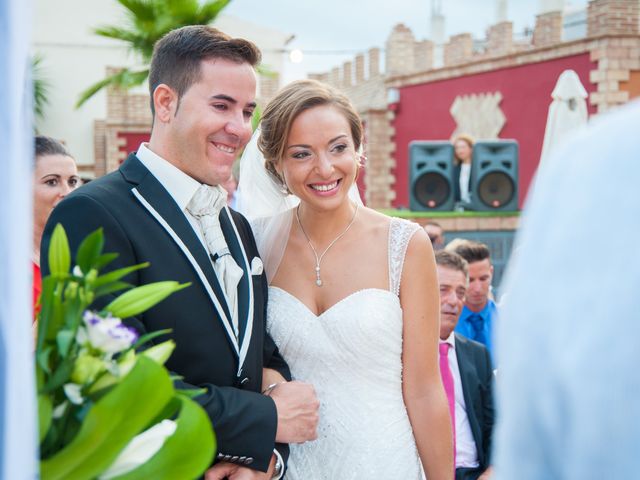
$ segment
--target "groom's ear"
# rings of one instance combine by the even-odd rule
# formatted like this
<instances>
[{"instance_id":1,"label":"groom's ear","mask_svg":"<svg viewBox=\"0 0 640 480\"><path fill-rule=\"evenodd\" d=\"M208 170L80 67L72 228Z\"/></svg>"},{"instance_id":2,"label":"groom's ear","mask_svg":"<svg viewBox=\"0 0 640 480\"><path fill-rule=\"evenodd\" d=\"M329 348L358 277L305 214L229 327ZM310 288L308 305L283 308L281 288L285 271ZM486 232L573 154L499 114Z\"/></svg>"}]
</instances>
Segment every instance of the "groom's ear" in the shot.
<instances>
[{"instance_id":1,"label":"groom's ear","mask_svg":"<svg viewBox=\"0 0 640 480\"><path fill-rule=\"evenodd\" d=\"M160 121L164 123L168 123L174 115L176 111L178 103L178 97L175 91L165 84L159 84L155 89L153 93L153 99L156 117Z\"/></svg>"}]
</instances>

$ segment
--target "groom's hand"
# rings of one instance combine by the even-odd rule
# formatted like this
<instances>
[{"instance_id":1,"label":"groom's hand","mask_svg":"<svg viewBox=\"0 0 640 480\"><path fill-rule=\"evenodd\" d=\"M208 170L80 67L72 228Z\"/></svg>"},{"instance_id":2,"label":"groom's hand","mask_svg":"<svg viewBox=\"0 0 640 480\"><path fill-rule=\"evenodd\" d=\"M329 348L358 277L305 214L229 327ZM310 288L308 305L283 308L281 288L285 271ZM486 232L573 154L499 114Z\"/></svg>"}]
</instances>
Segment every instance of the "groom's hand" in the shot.
<instances>
[{"instance_id":1,"label":"groom's hand","mask_svg":"<svg viewBox=\"0 0 640 480\"><path fill-rule=\"evenodd\" d=\"M303 442L317 439L317 431L319 402L316 396L314 387L310 384L295 381L280 384L272 390L270 395L274 401L277 409L278 421L276 437L276 442L281 443L303 443Z\"/></svg>"},{"instance_id":2,"label":"groom's hand","mask_svg":"<svg viewBox=\"0 0 640 480\"><path fill-rule=\"evenodd\" d=\"M275 464L275 454L271 460L267 473L254 470L235 464L223 462L218 463L208 470L205 474L205 480L222 480L226 479L231 480L269 480L272 478Z\"/></svg>"}]
</instances>

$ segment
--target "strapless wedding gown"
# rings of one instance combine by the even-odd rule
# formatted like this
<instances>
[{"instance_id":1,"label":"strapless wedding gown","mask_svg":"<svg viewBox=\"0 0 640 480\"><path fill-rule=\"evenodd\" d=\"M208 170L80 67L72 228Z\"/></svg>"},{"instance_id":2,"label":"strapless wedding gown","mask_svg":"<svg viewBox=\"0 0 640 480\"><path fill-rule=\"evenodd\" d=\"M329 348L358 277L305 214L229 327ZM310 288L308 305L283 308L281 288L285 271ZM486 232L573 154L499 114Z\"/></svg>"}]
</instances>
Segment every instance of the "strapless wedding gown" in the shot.
<instances>
[{"instance_id":1,"label":"strapless wedding gown","mask_svg":"<svg viewBox=\"0 0 640 480\"><path fill-rule=\"evenodd\" d=\"M267 321L267 328L291 370L294 379L314 384L320 404L320 416L317 441L291 445L286 480L364 480L387 479L411 480L424 478L402 393L402 346L403 314L398 296L403 263L407 246L412 235L420 227L415 223L393 218L389 230L389 290L371 288L354 292L317 316L295 297L280 288L270 286Z\"/></svg>"}]
</instances>

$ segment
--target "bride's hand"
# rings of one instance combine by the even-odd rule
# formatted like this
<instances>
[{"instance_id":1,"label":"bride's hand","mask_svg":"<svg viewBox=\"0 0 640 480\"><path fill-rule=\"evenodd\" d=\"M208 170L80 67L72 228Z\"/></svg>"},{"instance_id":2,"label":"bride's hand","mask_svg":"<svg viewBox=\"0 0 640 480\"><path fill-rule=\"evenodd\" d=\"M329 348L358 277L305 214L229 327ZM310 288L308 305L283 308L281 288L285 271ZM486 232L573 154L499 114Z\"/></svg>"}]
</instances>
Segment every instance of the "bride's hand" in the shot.
<instances>
[{"instance_id":1,"label":"bride's hand","mask_svg":"<svg viewBox=\"0 0 640 480\"><path fill-rule=\"evenodd\" d=\"M261 392L268 388L269 385L278 384L286 381L286 379L277 371L273 369L269 368L263 368L262 383Z\"/></svg>"}]
</instances>

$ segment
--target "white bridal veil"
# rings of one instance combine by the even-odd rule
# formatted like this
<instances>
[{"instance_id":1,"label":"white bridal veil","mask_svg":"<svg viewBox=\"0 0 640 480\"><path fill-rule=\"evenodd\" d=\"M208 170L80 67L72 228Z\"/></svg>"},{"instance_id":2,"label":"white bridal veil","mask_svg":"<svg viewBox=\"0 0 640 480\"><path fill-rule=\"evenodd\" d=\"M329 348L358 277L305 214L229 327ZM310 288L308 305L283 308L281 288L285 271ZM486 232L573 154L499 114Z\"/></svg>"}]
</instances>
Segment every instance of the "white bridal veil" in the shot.
<instances>
[{"instance_id":1,"label":"white bridal veil","mask_svg":"<svg viewBox=\"0 0 640 480\"><path fill-rule=\"evenodd\" d=\"M285 193L281 187L265 168L265 160L257 145L260 132L259 126L244 150L240 163L239 183L236 194L237 198L237 210L246 216L250 221L259 251L270 283L278 268L286 247L293 218L293 208L299 204L298 197ZM349 192L350 200L363 205L355 181Z\"/></svg>"}]
</instances>

